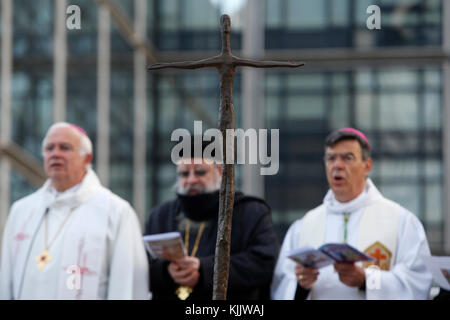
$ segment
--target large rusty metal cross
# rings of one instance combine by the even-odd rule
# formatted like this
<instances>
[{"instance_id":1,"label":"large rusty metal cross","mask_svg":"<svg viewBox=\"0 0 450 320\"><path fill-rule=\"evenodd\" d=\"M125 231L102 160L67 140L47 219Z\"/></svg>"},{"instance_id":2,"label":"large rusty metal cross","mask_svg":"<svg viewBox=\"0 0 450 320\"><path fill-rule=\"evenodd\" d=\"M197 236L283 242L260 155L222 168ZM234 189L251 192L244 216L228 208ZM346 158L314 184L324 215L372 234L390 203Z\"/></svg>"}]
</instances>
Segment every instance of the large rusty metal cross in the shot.
<instances>
[{"instance_id":1,"label":"large rusty metal cross","mask_svg":"<svg viewBox=\"0 0 450 320\"><path fill-rule=\"evenodd\" d=\"M287 67L298 67L303 65L303 63L268 61L258 61L243 59L236 57L231 54L230 40L230 28L231 24L229 15L221 15L221 26L222 48L221 54L210 58L194 61L152 64L148 69L153 70L168 68L191 69L195 69L209 67L216 67L220 74L220 95L219 126L223 139L223 159L227 159L227 145L234 146L234 141L227 141L226 129L234 129L235 122L234 118L233 97L233 84L235 67L244 66L260 68ZM215 255L213 297L214 300L226 300L229 270L231 226L234 198L234 163L229 164L223 161L223 177L220 192L220 199L218 219L218 230ZM229 134L227 138L234 139Z\"/></svg>"}]
</instances>

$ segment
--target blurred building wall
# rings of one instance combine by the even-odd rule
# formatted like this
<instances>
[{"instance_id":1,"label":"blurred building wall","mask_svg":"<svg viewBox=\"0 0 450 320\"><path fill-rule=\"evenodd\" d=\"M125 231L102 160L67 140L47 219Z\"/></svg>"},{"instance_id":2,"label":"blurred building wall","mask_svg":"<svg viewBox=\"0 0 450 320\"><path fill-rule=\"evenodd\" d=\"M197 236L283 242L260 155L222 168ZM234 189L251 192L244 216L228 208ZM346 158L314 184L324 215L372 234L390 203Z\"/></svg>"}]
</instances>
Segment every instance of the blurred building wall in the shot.
<instances>
[{"instance_id":1,"label":"blurred building wall","mask_svg":"<svg viewBox=\"0 0 450 320\"><path fill-rule=\"evenodd\" d=\"M273 218L281 239L290 224L310 209L320 204L327 189L323 165L323 140L331 130L346 126L356 127L366 133L373 146L374 170L370 176L383 193L415 213L424 224L434 253L449 252L450 233L448 189L450 182L448 111L449 107L449 49L446 23L450 20L448 2L436 0L421 1L409 0L403 1L329 0L264 0L264 55L260 58L305 61L306 67L296 70L266 70L258 76L262 83L263 104L258 113L267 129L280 129L280 170L276 176L252 177L264 185L262 189L273 210ZM57 115L86 129L95 145L94 167L106 185L133 204L143 222L152 207L174 196L172 186L176 178L174 167L170 161L171 133L176 128L193 129L193 120L203 120L203 130L216 125L219 101L218 78L215 70L145 73L142 54L120 28L116 17L90 0L69 1L81 8L81 30L56 30L61 17L54 0L15 0L12 7L11 62L2 50L2 139L9 138L40 160L40 140ZM113 0L109 2L115 5L137 33L147 39L156 58L161 61L191 60L216 55L220 47L219 19L223 9L211 0L160 0L142 1ZM10 203L35 190L19 172L6 168L3 159L0 195L10 201L3 201L0 216L4 221ZM232 21L232 51L242 57L252 38L244 35L245 30L250 30L245 3L230 13ZM244 127L244 111L248 106L244 97L255 95L253 86L244 85L243 70L239 70L235 77L234 103L237 129ZM376 3L381 8L381 30L368 30L367 25L367 6ZM237 166L237 187L258 189L258 183L248 184L251 179ZM8 42L7 29L2 21L2 44ZM2 20L8 15L4 8L10 1L2 0ZM11 95L11 108L8 112L8 91ZM67 45L54 45L62 40Z\"/></svg>"}]
</instances>

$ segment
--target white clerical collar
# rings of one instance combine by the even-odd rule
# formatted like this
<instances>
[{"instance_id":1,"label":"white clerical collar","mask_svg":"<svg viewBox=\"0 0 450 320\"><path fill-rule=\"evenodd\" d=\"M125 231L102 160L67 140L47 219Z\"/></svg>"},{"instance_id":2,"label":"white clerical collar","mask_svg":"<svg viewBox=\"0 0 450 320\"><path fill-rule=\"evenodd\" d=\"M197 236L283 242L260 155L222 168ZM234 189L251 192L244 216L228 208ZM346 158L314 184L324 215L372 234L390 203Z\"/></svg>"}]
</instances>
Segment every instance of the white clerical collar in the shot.
<instances>
[{"instance_id":1,"label":"white clerical collar","mask_svg":"<svg viewBox=\"0 0 450 320\"><path fill-rule=\"evenodd\" d=\"M74 186L64 191L60 192L55 189L51 184L49 186L49 190L52 195L56 197L54 198L58 198L65 195L70 195L76 193L76 191L80 188L81 184L81 182Z\"/></svg>"},{"instance_id":2,"label":"white clerical collar","mask_svg":"<svg viewBox=\"0 0 450 320\"><path fill-rule=\"evenodd\" d=\"M63 207L67 207L72 208L77 206L86 201L101 187L101 185L95 173L89 168L86 174L80 183L68 189L63 192L57 192L51 184L50 178L48 179L42 189L43 200L45 205L50 208Z\"/></svg>"},{"instance_id":3,"label":"white clerical collar","mask_svg":"<svg viewBox=\"0 0 450 320\"><path fill-rule=\"evenodd\" d=\"M352 200L348 202L340 202L335 198L334 194L331 189L327 193L323 201L329 212L341 214L345 213L349 214L358 210L362 208L367 204L368 198L368 193L369 185L366 180L365 186L362 191L358 196Z\"/></svg>"}]
</instances>

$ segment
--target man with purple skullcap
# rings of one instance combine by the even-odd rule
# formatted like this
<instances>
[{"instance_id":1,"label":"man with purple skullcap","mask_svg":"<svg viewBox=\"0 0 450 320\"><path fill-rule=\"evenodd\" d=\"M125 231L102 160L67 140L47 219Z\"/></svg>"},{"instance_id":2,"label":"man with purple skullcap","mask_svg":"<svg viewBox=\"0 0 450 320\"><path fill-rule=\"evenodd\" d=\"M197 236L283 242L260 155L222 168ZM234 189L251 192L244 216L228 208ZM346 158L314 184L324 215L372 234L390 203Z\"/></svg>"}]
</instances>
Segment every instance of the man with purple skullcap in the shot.
<instances>
[{"instance_id":1,"label":"man with purple skullcap","mask_svg":"<svg viewBox=\"0 0 450 320\"><path fill-rule=\"evenodd\" d=\"M425 259L431 255L423 227L414 214L394 202L383 197L368 176L372 168L371 147L367 137L359 130L352 128L342 128L329 134L325 141L325 166L327 180L330 188L321 205L306 213L304 217L294 222L289 229L284 239L273 278L271 293L273 299L297 300L306 299L428 299L433 278L425 266ZM326 243L346 243L375 258L375 265L356 263L336 263L319 269L298 264L287 257L291 250L308 246L317 248Z\"/></svg>"},{"instance_id":2,"label":"man with purple skullcap","mask_svg":"<svg viewBox=\"0 0 450 320\"><path fill-rule=\"evenodd\" d=\"M60 121L50 127L42 143L45 173L49 178L41 188L30 195L15 202L12 206L3 235L0 271L0 299L24 299L28 300L57 299L148 299L148 263L141 237L139 222L134 211L128 203L101 185L97 176L90 166L93 157L92 144L85 130L76 125Z\"/></svg>"}]
</instances>

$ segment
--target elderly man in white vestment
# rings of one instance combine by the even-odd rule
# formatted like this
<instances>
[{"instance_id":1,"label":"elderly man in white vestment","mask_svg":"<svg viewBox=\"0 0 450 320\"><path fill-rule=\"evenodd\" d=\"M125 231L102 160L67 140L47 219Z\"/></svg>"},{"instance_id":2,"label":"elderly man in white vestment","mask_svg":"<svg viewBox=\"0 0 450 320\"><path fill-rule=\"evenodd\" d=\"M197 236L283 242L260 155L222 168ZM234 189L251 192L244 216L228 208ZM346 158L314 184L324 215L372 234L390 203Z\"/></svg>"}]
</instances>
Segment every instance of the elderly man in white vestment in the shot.
<instances>
[{"instance_id":1,"label":"elderly man in white vestment","mask_svg":"<svg viewBox=\"0 0 450 320\"><path fill-rule=\"evenodd\" d=\"M330 188L321 205L310 211L301 219L294 222L286 234L277 263L271 288L271 295L273 299L396 299L428 299L433 277L427 270L424 261L431 254L423 227L415 215L396 203L383 197L368 176L372 168L369 142L363 133L353 128L344 128L332 132L325 141L325 166L328 183ZM339 263L318 269L297 264L287 257L289 250L305 246L317 247L329 242L338 243L345 242L376 259L376 265Z\"/></svg>"},{"instance_id":2,"label":"elderly man in white vestment","mask_svg":"<svg viewBox=\"0 0 450 320\"><path fill-rule=\"evenodd\" d=\"M92 144L85 131L76 125L62 122L51 125L42 143L45 172L49 178L39 190L15 202L12 206L3 236L0 277L0 299L148 299L148 264L137 217L130 204L101 185L97 176L89 165L93 157Z\"/></svg>"}]
</instances>

